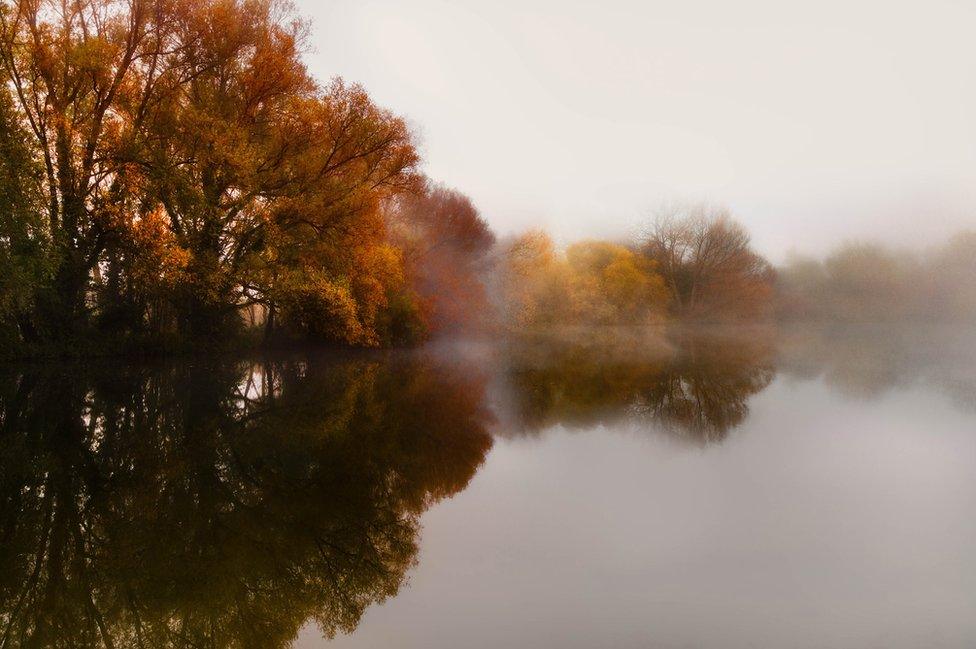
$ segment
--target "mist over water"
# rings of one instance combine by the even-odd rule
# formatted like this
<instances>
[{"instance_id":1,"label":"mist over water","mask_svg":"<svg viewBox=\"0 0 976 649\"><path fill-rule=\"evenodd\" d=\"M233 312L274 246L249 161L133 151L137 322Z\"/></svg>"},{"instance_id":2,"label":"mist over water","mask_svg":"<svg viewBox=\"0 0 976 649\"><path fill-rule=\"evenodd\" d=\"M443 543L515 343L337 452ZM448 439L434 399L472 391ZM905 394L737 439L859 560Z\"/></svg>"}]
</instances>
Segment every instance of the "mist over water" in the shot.
<instances>
[{"instance_id":1,"label":"mist over water","mask_svg":"<svg viewBox=\"0 0 976 649\"><path fill-rule=\"evenodd\" d=\"M971 328L955 326L835 325L799 328L711 327L575 332L547 342L446 342L413 352L300 354L243 361L218 359L135 365L24 365L4 367L0 381L0 421L6 442L1 460L0 632L8 646L149 642L151 646L446 647L529 643L538 646L668 646L731 647L970 646L976 635L971 613L975 582L976 342Z\"/></svg>"},{"instance_id":2,"label":"mist over water","mask_svg":"<svg viewBox=\"0 0 976 649\"><path fill-rule=\"evenodd\" d=\"M401 597L367 613L359 633L340 640L337 646L482 647L524 643L536 646L703 647L864 647L969 646L976 632L970 613L974 592L974 429L973 333L967 328L928 330L869 326L783 332L777 341L729 332L693 337L665 362L579 351L516 361L497 391L513 419L500 427L492 452L468 489L425 515L422 560ZM307 629L299 646L316 648L315 633ZM733 339L743 344L735 353L722 353Z\"/></svg>"}]
</instances>

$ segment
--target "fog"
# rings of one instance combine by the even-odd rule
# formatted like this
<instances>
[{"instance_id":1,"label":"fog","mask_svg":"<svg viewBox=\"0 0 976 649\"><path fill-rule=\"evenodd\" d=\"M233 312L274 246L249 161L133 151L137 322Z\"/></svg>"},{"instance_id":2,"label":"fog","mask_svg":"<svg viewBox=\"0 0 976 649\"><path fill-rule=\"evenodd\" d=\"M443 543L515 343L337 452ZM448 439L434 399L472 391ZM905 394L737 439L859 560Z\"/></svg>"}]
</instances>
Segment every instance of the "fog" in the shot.
<instances>
[{"instance_id":1,"label":"fog","mask_svg":"<svg viewBox=\"0 0 976 649\"><path fill-rule=\"evenodd\" d=\"M534 227L547 228L558 242L629 235L655 206L671 198L725 202L752 234L758 251L780 264L791 250L820 256L848 239L876 238L889 245L936 245L957 230L976 225L976 153L972 115L976 106L976 47L967 33L976 16L974 4L940 0L924 4L865 0L808 4L748 0L731 4L715 0L684 2L495 2L297 0L298 10L311 18L309 68L321 78L337 75L363 84L377 101L407 116L420 136L428 174L467 192L500 236Z\"/></svg>"},{"instance_id":2,"label":"fog","mask_svg":"<svg viewBox=\"0 0 976 649\"><path fill-rule=\"evenodd\" d=\"M955 235L948 242L920 253L909 250L887 248L876 243L848 243L834 250L823 260L794 256L777 272L777 309L781 318L787 320L859 322L915 321L920 322L975 321L976 315L976 232L964 232Z\"/></svg>"}]
</instances>

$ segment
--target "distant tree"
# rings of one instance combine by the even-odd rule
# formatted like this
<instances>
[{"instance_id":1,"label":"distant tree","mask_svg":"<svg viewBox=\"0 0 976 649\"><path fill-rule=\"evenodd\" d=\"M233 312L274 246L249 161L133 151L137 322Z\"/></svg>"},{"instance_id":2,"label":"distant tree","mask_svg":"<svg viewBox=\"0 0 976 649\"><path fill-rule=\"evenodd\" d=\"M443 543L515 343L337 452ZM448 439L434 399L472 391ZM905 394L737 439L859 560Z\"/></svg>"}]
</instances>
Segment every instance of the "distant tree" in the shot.
<instances>
[{"instance_id":1,"label":"distant tree","mask_svg":"<svg viewBox=\"0 0 976 649\"><path fill-rule=\"evenodd\" d=\"M572 305L567 268L558 255L551 237L543 231L537 230L522 235L505 244L502 251L503 260L501 288L504 315L509 326L518 329L540 325L550 325L565 321L566 315L571 312Z\"/></svg>"},{"instance_id":2,"label":"distant tree","mask_svg":"<svg viewBox=\"0 0 976 649\"><path fill-rule=\"evenodd\" d=\"M635 253L622 245L604 241L584 241L570 246L565 253L571 272L571 283L575 305L575 315L580 321L604 324L631 324L646 323L664 316L667 308L667 293L663 279L656 271L655 262Z\"/></svg>"},{"instance_id":3,"label":"distant tree","mask_svg":"<svg viewBox=\"0 0 976 649\"><path fill-rule=\"evenodd\" d=\"M642 241L642 249L645 255L656 262L669 291L673 309L678 316L701 319L738 320L767 316L771 304L773 271L769 263L752 249L749 235L741 225L733 221L727 209L697 204L689 208L674 208L663 211L650 225Z\"/></svg>"},{"instance_id":4,"label":"distant tree","mask_svg":"<svg viewBox=\"0 0 976 649\"><path fill-rule=\"evenodd\" d=\"M831 252L822 262L815 259L794 257L777 273L777 313L783 319L853 322L889 322L903 320L948 321L973 320L976 315L976 234L962 232L946 244L924 254L887 248L877 243L848 243Z\"/></svg>"},{"instance_id":5,"label":"distant tree","mask_svg":"<svg viewBox=\"0 0 976 649\"><path fill-rule=\"evenodd\" d=\"M924 307L923 295L928 292L926 274L916 258L906 253L896 253L876 244L862 243L848 243L833 252L823 261L793 256L777 274L777 310L780 317L793 320L882 321L916 317Z\"/></svg>"},{"instance_id":6,"label":"distant tree","mask_svg":"<svg viewBox=\"0 0 976 649\"><path fill-rule=\"evenodd\" d=\"M405 268L413 288L423 301L432 332L442 332L482 329L491 324L491 310L487 294L486 279L491 270L489 254L495 243L495 236L471 200L461 192L429 183L422 191L400 197L389 211L388 219L393 240L403 251Z\"/></svg>"},{"instance_id":7,"label":"distant tree","mask_svg":"<svg viewBox=\"0 0 976 649\"><path fill-rule=\"evenodd\" d=\"M976 320L976 231L965 231L956 235L944 246L935 252L929 262L930 284L933 292L930 312L946 319Z\"/></svg>"},{"instance_id":8,"label":"distant tree","mask_svg":"<svg viewBox=\"0 0 976 649\"><path fill-rule=\"evenodd\" d=\"M825 286L826 274L822 261L792 253L788 258L785 265L776 270L776 309L777 317L787 320L817 319L823 316L823 306L822 294Z\"/></svg>"},{"instance_id":9,"label":"distant tree","mask_svg":"<svg viewBox=\"0 0 976 649\"><path fill-rule=\"evenodd\" d=\"M881 320L911 316L918 302L917 281L921 278L910 255L894 253L877 244L853 243L845 245L828 256L824 263L827 284L829 288L826 294L828 298L827 310L833 317L846 320Z\"/></svg>"},{"instance_id":10,"label":"distant tree","mask_svg":"<svg viewBox=\"0 0 976 649\"><path fill-rule=\"evenodd\" d=\"M506 312L510 325L519 328L558 325L625 325L646 324L661 320L666 313L667 294L662 277L657 273L655 263L621 245L604 241L584 241L570 246L564 254L557 251L549 235L536 231L522 236L510 243L505 250L504 289Z\"/></svg>"}]
</instances>

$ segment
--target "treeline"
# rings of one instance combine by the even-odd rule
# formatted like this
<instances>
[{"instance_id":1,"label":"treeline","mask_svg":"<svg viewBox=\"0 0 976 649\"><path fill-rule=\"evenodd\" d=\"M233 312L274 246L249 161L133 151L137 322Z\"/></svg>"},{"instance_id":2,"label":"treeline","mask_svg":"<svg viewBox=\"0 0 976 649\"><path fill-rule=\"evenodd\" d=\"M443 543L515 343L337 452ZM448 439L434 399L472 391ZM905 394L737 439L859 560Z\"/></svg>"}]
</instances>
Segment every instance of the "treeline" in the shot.
<instances>
[{"instance_id":1,"label":"treeline","mask_svg":"<svg viewBox=\"0 0 976 649\"><path fill-rule=\"evenodd\" d=\"M665 210L649 222L642 235L629 242L583 241L560 250L544 232L533 232L514 239L503 246L500 288L501 314L510 331L536 331L568 326L644 325L672 321L687 323L829 322L971 322L976 320L976 232L961 232L945 244L924 252L891 249L876 243L848 243L821 259L793 255L783 266L774 267L752 248L748 232L723 208L701 204Z\"/></svg>"},{"instance_id":2,"label":"treeline","mask_svg":"<svg viewBox=\"0 0 976 649\"><path fill-rule=\"evenodd\" d=\"M559 251L548 234L533 231L510 242L503 248L500 290L504 321L517 330L566 325L636 325L657 323L675 318L687 321L716 322L740 322L766 319L772 314L774 275L771 265L752 248L748 233L725 209L702 204L665 210L650 222L644 233L630 242L584 241Z\"/></svg>"},{"instance_id":3,"label":"treeline","mask_svg":"<svg viewBox=\"0 0 976 649\"><path fill-rule=\"evenodd\" d=\"M968 318L976 314L976 235L961 236L934 254L916 256L867 245L849 245L822 261L797 259L777 271L752 248L747 231L723 208L697 204L663 210L631 242L584 241L562 248L541 231L499 243L469 198L424 176L415 138L400 117L376 105L362 88L337 79L323 84L312 78L300 60L308 27L285 0L0 0L0 355L145 351L219 346L247 335L270 344L306 341L355 346L408 345L436 333L484 331L527 332L566 326L648 325L665 321L744 322L772 319Z\"/></svg>"},{"instance_id":4,"label":"treeline","mask_svg":"<svg viewBox=\"0 0 976 649\"><path fill-rule=\"evenodd\" d=\"M850 243L839 248L822 260L796 256L780 269L777 276L777 315L783 320L857 322L914 321L973 321L976 317L976 232L965 232L957 235L944 245L923 253L890 249L875 243Z\"/></svg>"},{"instance_id":5,"label":"treeline","mask_svg":"<svg viewBox=\"0 0 976 649\"><path fill-rule=\"evenodd\" d=\"M401 118L375 105L363 89L337 80L323 85L311 77L300 60L307 27L284 0L3 0L0 4L0 296L0 346L16 354L52 348L77 351L98 343L113 349L227 341L248 322L259 327L265 340L309 339L351 345L395 344L422 338L430 329L456 327L461 298L479 293L478 265L494 238L467 198L433 184L422 175L415 140Z\"/></svg>"}]
</instances>

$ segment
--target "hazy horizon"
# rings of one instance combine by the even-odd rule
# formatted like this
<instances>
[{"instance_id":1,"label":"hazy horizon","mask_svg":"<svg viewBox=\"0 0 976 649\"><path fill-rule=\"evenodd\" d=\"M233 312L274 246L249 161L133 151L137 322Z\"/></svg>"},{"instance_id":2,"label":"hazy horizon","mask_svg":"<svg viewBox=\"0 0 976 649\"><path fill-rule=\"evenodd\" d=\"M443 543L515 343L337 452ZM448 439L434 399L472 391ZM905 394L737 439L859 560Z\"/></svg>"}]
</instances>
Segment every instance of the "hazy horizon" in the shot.
<instances>
[{"instance_id":1,"label":"hazy horizon","mask_svg":"<svg viewBox=\"0 0 976 649\"><path fill-rule=\"evenodd\" d=\"M311 18L309 69L322 80L337 76L363 85L380 104L406 117L419 136L427 174L470 195L494 229L502 236L532 227L548 228L558 241L629 235L646 215L667 200L704 200L726 204L752 233L758 249L779 263L790 250L817 255L849 239L877 239L892 245L936 245L957 230L976 227L976 150L971 116L976 108L976 50L966 32L976 17L976 7L943 0L913 8L874 1L820 3L816 6L749 0L731 6L712 0L683 3L640 3L615 0L599 5L545 1L484 3L425 0L321 3L297 0L298 13Z\"/></svg>"}]
</instances>

